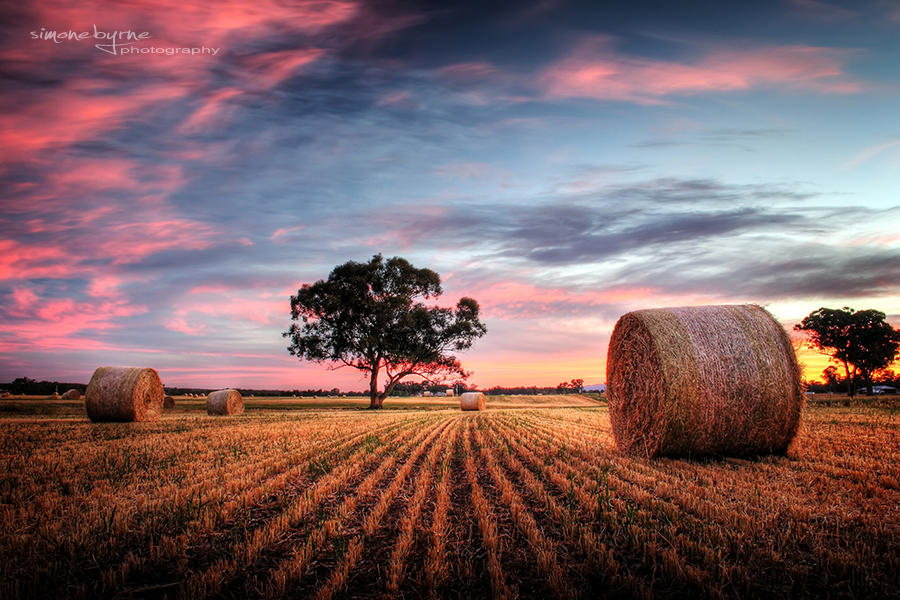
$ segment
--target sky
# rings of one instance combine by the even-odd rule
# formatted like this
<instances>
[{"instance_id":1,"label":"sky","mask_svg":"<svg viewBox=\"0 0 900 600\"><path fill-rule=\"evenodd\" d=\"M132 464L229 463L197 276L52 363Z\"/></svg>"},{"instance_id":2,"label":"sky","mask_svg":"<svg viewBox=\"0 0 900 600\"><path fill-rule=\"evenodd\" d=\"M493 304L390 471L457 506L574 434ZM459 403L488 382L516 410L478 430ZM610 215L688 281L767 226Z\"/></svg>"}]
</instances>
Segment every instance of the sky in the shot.
<instances>
[{"instance_id":1,"label":"sky","mask_svg":"<svg viewBox=\"0 0 900 600\"><path fill-rule=\"evenodd\" d=\"M622 313L651 307L754 303L763 305L788 328L819 307L883 310L894 327L900 325L900 2L795 0L739 2L446 2L237 0L229 2L37 0L0 6L0 381L27 378L86 383L95 368L106 365L154 367L168 386L365 390L363 373L299 361L286 351L290 295L345 262L399 256L442 275L446 307L464 295L478 299L489 332L460 358L473 386L552 385L575 378L603 383L609 335ZM808 378L818 378L827 360L806 350L801 356Z\"/></svg>"}]
</instances>

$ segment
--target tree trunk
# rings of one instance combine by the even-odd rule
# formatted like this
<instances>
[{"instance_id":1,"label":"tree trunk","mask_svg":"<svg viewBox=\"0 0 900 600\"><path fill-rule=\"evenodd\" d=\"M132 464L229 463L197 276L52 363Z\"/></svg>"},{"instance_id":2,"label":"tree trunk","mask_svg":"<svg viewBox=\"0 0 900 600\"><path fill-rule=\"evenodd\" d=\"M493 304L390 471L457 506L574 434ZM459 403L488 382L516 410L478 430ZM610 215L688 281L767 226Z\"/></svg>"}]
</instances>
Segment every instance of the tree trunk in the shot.
<instances>
[{"instance_id":1,"label":"tree trunk","mask_svg":"<svg viewBox=\"0 0 900 600\"><path fill-rule=\"evenodd\" d=\"M379 397L377 390L377 386L378 374L380 370L380 359L372 360L372 369L370 379L370 402L369 409L382 409L384 397Z\"/></svg>"},{"instance_id":2,"label":"tree trunk","mask_svg":"<svg viewBox=\"0 0 900 600\"><path fill-rule=\"evenodd\" d=\"M842 361L845 369L848 395L852 399L855 395L855 372L851 377L851 375L847 361Z\"/></svg>"}]
</instances>

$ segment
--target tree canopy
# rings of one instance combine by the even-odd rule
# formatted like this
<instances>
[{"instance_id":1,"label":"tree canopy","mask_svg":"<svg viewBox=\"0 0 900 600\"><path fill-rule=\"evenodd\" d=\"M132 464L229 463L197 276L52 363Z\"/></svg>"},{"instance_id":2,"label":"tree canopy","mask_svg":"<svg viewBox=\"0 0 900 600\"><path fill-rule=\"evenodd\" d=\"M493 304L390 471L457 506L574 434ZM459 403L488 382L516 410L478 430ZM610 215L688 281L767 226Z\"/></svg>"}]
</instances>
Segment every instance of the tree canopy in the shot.
<instances>
[{"instance_id":1,"label":"tree canopy","mask_svg":"<svg viewBox=\"0 0 900 600\"><path fill-rule=\"evenodd\" d=\"M379 254L366 263L349 262L335 267L327 279L303 285L291 299L291 328L282 335L290 340L288 351L299 359L329 364L329 368L351 367L369 374L370 408L381 408L385 399L396 385L406 377L417 376L430 383L439 383L449 380L462 381L470 375L452 353L469 349L476 339L486 334L486 326L479 321L479 306L476 300L463 296L453 309L427 305L416 298L428 300L438 298L442 293L440 276L432 270L415 268L403 258L396 257L386 260ZM383 371L387 378L383 390L378 390L379 374Z\"/></svg>"},{"instance_id":2,"label":"tree canopy","mask_svg":"<svg viewBox=\"0 0 900 600\"><path fill-rule=\"evenodd\" d=\"M872 376L876 371L887 368L895 359L900 345L900 332L887 323L885 313L872 309L856 311L848 307L841 309L832 309L823 307L811 313L799 324L795 325L794 329L808 333L810 346L818 351L828 355L844 367L849 395L854 396L859 379L867 385L868 394L872 395Z\"/></svg>"}]
</instances>

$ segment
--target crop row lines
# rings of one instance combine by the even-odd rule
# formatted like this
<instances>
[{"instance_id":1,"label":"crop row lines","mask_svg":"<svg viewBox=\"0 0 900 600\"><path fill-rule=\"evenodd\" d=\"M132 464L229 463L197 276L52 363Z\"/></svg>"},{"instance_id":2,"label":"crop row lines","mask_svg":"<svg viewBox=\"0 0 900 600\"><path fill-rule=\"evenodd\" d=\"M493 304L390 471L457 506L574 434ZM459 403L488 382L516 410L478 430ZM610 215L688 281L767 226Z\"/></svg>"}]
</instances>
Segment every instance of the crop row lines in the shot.
<instances>
[{"instance_id":1,"label":"crop row lines","mask_svg":"<svg viewBox=\"0 0 900 600\"><path fill-rule=\"evenodd\" d=\"M127 579L166 565L169 572L178 577L183 577L190 566L183 559L183 548L196 547L202 538L218 528L225 526L238 515L244 515L262 499L285 488L289 482L305 483L304 475L311 457L323 453L347 453L358 448L365 439L373 434L369 431L357 432L350 431L341 435L336 432L331 441L320 445L305 446L296 453L287 455L274 465L266 463L258 466L257 474L243 467L223 481L210 482L209 474L198 483L201 488L210 490L210 496L203 504L203 510L199 510L183 527L171 534L159 536L152 526L152 519L148 519L145 537L150 539L147 553L121 562L119 566L104 573L91 591L94 595L100 592L99 586L114 587ZM174 496L169 496L172 510L180 506L177 491ZM389 424L381 430L384 434L392 431L396 428ZM198 494L198 509L201 500Z\"/></svg>"},{"instance_id":2,"label":"crop row lines","mask_svg":"<svg viewBox=\"0 0 900 600\"><path fill-rule=\"evenodd\" d=\"M471 437L471 421L463 439L465 459L464 464L474 511L482 537L482 543L487 555L486 557L492 595L493 600L512 600L518 596L518 592L515 586L507 584L501 564L502 557L496 517L490 505L478 480L478 473L474 458Z\"/></svg>"},{"instance_id":3,"label":"crop row lines","mask_svg":"<svg viewBox=\"0 0 900 600\"><path fill-rule=\"evenodd\" d=\"M371 534L370 530L380 519L392 499L393 494L405 480L409 472L429 446L437 446L433 441L448 430L448 424L444 423L431 429L424 430L411 442L398 449L397 455L408 454L403 465L395 469L391 483L384 491L378 488L388 471L394 468L397 462L395 456L389 457L386 464L382 465L359 485L354 495L346 497L341 511L321 528L330 537L341 536L342 540L353 530L344 521L353 515L358 522L355 530L364 532L354 536L350 542L341 541L348 546L342 562L338 564L324 587L316 592L320 594L332 593L343 584L359 557L364 537ZM269 580L276 583L269 585L266 597L282 597L292 585L299 583L310 560L315 557L318 546L326 539L318 536L312 543L308 542L304 554L282 564ZM361 511L354 511L369 498L375 498L375 503L365 517Z\"/></svg>"},{"instance_id":4,"label":"crop row lines","mask_svg":"<svg viewBox=\"0 0 900 600\"><path fill-rule=\"evenodd\" d=\"M643 476L630 483L610 474L609 481L639 502L640 506L658 514L661 508L652 501L653 497L675 503L674 511L662 509L667 521L674 515L681 520L684 529L699 537L697 541L687 545L700 550L701 570L716 573L709 566L710 561L722 566L716 578L736 587L752 585L746 574L750 569L770 574L773 580L787 576L801 581L810 579L811 575L808 566L786 564L779 558L786 552L818 555L816 549L823 545L807 538L808 525L803 519L804 513L802 508L787 509L783 500L776 505L782 511L749 513L750 522L759 521L770 524L771 530L758 525L751 531L741 531L742 519L722 519L727 510L721 507L722 498L710 488L696 485L689 478L681 486L669 486L659 491L657 478ZM863 560L867 554L882 555L864 543L857 546L853 563L858 570L869 571L873 562ZM624 459L617 462L616 474L634 476L642 470L634 468L634 462ZM571 467L582 474L589 473L593 465L581 458ZM822 578L828 579L827 557L823 555L817 558ZM887 553L887 562L896 562L896 548L879 548ZM722 555L709 557L707 547L719 547L726 552ZM548 430L546 442L552 446L559 433ZM669 471L679 471L676 467L686 461L666 461ZM690 463L686 468L703 472L704 466ZM731 474L717 470L715 477L731 479ZM755 530L770 537L769 543L754 535ZM729 566L721 563L730 553L733 561ZM774 501L780 497L770 490L769 494ZM843 575L845 568L835 573L839 580ZM587 454L584 448L579 448L579 454ZM660 480L668 477L663 473L659 473ZM702 482L704 478L695 473L695 477ZM740 490L739 482L734 482L734 487ZM896 539L891 536L882 536L887 540ZM717 521L726 527L716 526ZM651 502L646 501L649 494Z\"/></svg>"},{"instance_id":5,"label":"crop row lines","mask_svg":"<svg viewBox=\"0 0 900 600\"><path fill-rule=\"evenodd\" d=\"M410 486L416 493L412 504L408 505L407 511L401 519L401 531L395 543L395 550L388 565L389 571L386 594L389 598L396 596L402 577L402 561L412 542L412 534L433 476L432 472L438 458L445 449L446 441L454 427L453 421L446 421L439 427L434 429L427 442L416 449L397 473L389 486L382 493L376 505L366 516L362 525L362 531L357 533L349 542L347 552L325 585L317 591L314 597L318 600L329 600L344 589L350 573L362 556L366 540L371 539L381 527L389 509L423 454L428 451L416 477ZM404 531L403 526L404 520L408 526L408 531ZM408 542L404 545L404 536L409 536Z\"/></svg>"},{"instance_id":6,"label":"crop row lines","mask_svg":"<svg viewBox=\"0 0 900 600\"><path fill-rule=\"evenodd\" d=\"M386 444L370 450L360 447L341 464L319 479L275 517L249 535L249 539L239 543L232 549L231 556L220 559L202 573L192 576L183 587L183 596L188 598L207 597L215 594L237 576L243 574L247 568L255 565L264 551L277 542L289 530L313 514L324 501L356 478L367 469L382 462L392 447ZM429 434L427 429L406 440L398 439L402 447L408 448L420 443ZM407 436L413 430L412 424L408 423L405 429Z\"/></svg>"}]
</instances>

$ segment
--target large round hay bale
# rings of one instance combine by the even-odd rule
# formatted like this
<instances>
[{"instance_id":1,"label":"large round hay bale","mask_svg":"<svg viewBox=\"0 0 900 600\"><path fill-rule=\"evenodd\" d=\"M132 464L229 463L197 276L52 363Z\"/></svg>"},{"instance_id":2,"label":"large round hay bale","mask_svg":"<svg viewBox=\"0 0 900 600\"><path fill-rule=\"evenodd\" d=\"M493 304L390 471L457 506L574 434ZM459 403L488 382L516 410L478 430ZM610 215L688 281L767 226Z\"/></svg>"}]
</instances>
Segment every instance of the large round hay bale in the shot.
<instances>
[{"instance_id":1,"label":"large round hay bale","mask_svg":"<svg viewBox=\"0 0 900 600\"><path fill-rule=\"evenodd\" d=\"M162 383L156 371L150 368L110 367L100 367L94 373L85 393L85 404L90 421L150 421L159 419L162 413L164 392Z\"/></svg>"},{"instance_id":2,"label":"large round hay bale","mask_svg":"<svg viewBox=\"0 0 900 600\"><path fill-rule=\"evenodd\" d=\"M461 410L466 411L483 411L486 407L486 399L484 394L480 392L465 392L460 397L460 402Z\"/></svg>"},{"instance_id":3,"label":"large round hay bale","mask_svg":"<svg viewBox=\"0 0 900 600\"><path fill-rule=\"evenodd\" d=\"M81 393L76 389L70 389L64 393L60 398L67 400L77 400L81 399Z\"/></svg>"},{"instance_id":4,"label":"large round hay bale","mask_svg":"<svg viewBox=\"0 0 900 600\"><path fill-rule=\"evenodd\" d=\"M242 396L237 390L231 389L212 391L208 396L206 404L208 415L239 415L243 413L244 408Z\"/></svg>"},{"instance_id":5,"label":"large round hay bale","mask_svg":"<svg viewBox=\"0 0 900 600\"><path fill-rule=\"evenodd\" d=\"M735 455L785 452L798 432L803 398L801 371L790 338L782 326L762 307L755 305L686 307L642 310L627 313L618 320L609 343L607 363L607 396L613 433L619 450L646 456Z\"/></svg>"},{"instance_id":6,"label":"large round hay bale","mask_svg":"<svg viewBox=\"0 0 900 600\"><path fill-rule=\"evenodd\" d=\"M175 401L173 397L169 395L165 395L164 398L164 402L163 407L166 408L173 408L175 405Z\"/></svg>"}]
</instances>

